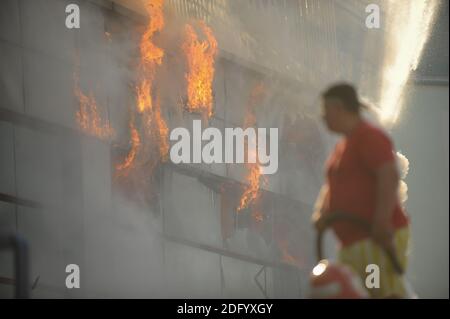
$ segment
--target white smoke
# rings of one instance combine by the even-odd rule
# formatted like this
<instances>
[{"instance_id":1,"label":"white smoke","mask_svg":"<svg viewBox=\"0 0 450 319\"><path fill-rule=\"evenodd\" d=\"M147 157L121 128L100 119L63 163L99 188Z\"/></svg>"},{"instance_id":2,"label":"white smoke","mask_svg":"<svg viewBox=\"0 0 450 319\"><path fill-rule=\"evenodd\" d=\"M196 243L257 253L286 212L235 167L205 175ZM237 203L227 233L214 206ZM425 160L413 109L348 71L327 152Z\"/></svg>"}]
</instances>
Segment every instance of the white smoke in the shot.
<instances>
[{"instance_id":1,"label":"white smoke","mask_svg":"<svg viewBox=\"0 0 450 319\"><path fill-rule=\"evenodd\" d=\"M399 183L398 194L400 201L400 202L403 206L408 198L408 186L404 180L405 180L409 171L409 161L405 155L404 155L399 151L396 153L398 168L399 166L400 176L401 179Z\"/></svg>"}]
</instances>

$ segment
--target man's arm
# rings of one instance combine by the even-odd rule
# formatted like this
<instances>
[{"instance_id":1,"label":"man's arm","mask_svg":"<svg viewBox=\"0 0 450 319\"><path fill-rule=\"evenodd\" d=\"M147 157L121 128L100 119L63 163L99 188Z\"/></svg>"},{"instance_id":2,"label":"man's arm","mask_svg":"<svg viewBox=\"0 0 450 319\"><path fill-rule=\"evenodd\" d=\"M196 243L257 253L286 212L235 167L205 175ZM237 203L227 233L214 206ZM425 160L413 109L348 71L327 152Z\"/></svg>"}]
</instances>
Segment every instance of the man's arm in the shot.
<instances>
[{"instance_id":1,"label":"man's arm","mask_svg":"<svg viewBox=\"0 0 450 319\"><path fill-rule=\"evenodd\" d=\"M375 212L374 216L372 234L375 240L381 243L389 243L392 238L392 216L397 200L398 193L399 175L395 161L391 161L384 164L375 171L376 179L376 197Z\"/></svg>"}]
</instances>

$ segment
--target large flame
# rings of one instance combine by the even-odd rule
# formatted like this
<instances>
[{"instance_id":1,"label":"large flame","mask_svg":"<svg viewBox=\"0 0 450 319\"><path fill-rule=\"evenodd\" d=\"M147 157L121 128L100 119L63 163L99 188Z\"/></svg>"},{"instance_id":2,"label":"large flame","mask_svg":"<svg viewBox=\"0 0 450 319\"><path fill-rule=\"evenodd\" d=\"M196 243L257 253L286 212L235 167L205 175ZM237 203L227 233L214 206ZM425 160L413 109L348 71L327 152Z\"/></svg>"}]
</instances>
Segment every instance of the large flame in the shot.
<instances>
[{"instance_id":1,"label":"large flame","mask_svg":"<svg viewBox=\"0 0 450 319\"><path fill-rule=\"evenodd\" d=\"M156 68L162 63L165 51L154 44L154 37L155 33L161 31L164 25L163 0L149 0L144 3L149 17L149 21L144 32L141 37L139 48L140 50L140 60L138 72L138 84L136 87L136 111L140 115L141 131L140 134L134 123L134 116L132 116L130 121L131 139L130 143L131 147L129 152L123 163L116 166L117 172L126 171L134 167L137 159L140 158L139 163L148 165L152 171L159 161L166 161L168 157L168 128L162 116L160 106L159 98L157 98L154 106L153 85L155 80Z\"/></svg>"},{"instance_id":2,"label":"large flame","mask_svg":"<svg viewBox=\"0 0 450 319\"><path fill-rule=\"evenodd\" d=\"M183 47L187 60L187 66L188 70L186 74L187 86L187 109L192 112L200 112L209 118L213 113L213 94L212 87L215 71L214 66L217 53L217 42L212 31L203 21L198 21L199 26L206 38L202 42L195 31L193 26L188 23L185 27L186 38Z\"/></svg>"},{"instance_id":3,"label":"large flame","mask_svg":"<svg viewBox=\"0 0 450 319\"><path fill-rule=\"evenodd\" d=\"M149 17L149 21L144 32L141 37L140 44L140 67L139 72L140 82L137 88L137 110L141 113L146 109L152 109L153 85L157 65L161 64L164 56L164 52L162 48L157 47L154 42L154 37L155 33L160 31L164 28L163 0L148 0L144 3Z\"/></svg>"},{"instance_id":4,"label":"large flame","mask_svg":"<svg viewBox=\"0 0 450 319\"><path fill-rule=\"evenodd\" d=\"M76 118L78 126L83 132L92 136L105 140L109 139L114 135L114 131L110 124L108 120L102 120L99 114L97 103L94 96L92 92L88 95L84 94L80 88L79 83L79 78L78 65L76 65L76 69L74 73L74 94L78 100L79 107L76 113Z\"/></svg>"},{"instance_id":5,"label":"large flame","mask_svg":"<svg viewBox=\"0 0 450 319\"><path fill-rule=\"evenodd\" d=\"M246 181L247 185L244 192L241 197L239 206L238 207L238 211L248 207L251 203L255 202L258 197L260 188L261 172L260 167L258 163L247 163L247 168L248 172L246 176Z\"/></svg>"},{"instance_id":6,"label":"large flame","mask_svg":"<svg viewBox=\"0 0 450 319\"><path fill-rule=\"evenodd\" d=\"M425 44L429 36L431 26L434 20L436 10L438 6L438 1L432 0L396 1L389 0L386 22L388 21L386 40L387 44L385 54L383 76L380 101L380 119L383 124L389 126L395 124L397 120L401 110L404 89L410 76L411 72L417 68Z\"/></svg>"},{"instance_id":7,"label":"large flame","mask_svg":"<svg viewBox=\"0 0 450 319\"><path fill-rule=\"evenodd\" d=\"M160 48L155 45L153 41L153 37L155 33L162 30L164 26L163 4L164 0L147 0L145 3L145 7L149 17L149 22L146 29L141 38L140 47L141 61L143 65L149 67L153 67L162 63L162 59L164 55L164 51Z\"/></svg>"},{"instance_id":8,"label":"large flame","mask_svg":"<svg viewBox=\"0 0 450 319\"><path fill-rule=\"evenodd\" d=\"M247 174L245 178L247 185L240 199L239 205L237 209L239 211L250 206L251 205L255 207L254 205L259 197L261 184L266 184L267 182L265 176L261 174L261 166L257 158L257 154L247 154L252 155L257 159L256 163L246 163ZM260 103L264 96L265 90L263 83L258 83L252 90L247 104L244 128L253 127L256 125L255 107ZM263 215L258 211L253 211L252 216L256 221L262 221ZM245 147L247 149L248 142L246 140ZM256 145L256 141L252 141L252 145ZM249 151L256 152L256 148ZM247 156L248 159L251 156Z\"/></svg>"},{"instance_id":9,"label":"large flame","mask_svg":"<svg viewBox=\"0 0 450 319\"><path fill-rule=\"evenodd\" d=\"M164 50L156 46L153 41L155 33L161 31L164 26L163 0L150 0L146 2L146 9L150 19L146 30L142 36L140 46L142 70L141 71L141 81L137 93L137 108L140 113L145 113L144 118L144 130L150 145L156 146L158 155L156 161L161 160L166 161L169 147L168 142L168 129L166 123L161 114L160 103L159 97L156 98L156 104L153 108L153 84L156 70L156 66L160 65L164 56ZM153 151L150 155L153 156Z\"/></svg>"}]
</instances>

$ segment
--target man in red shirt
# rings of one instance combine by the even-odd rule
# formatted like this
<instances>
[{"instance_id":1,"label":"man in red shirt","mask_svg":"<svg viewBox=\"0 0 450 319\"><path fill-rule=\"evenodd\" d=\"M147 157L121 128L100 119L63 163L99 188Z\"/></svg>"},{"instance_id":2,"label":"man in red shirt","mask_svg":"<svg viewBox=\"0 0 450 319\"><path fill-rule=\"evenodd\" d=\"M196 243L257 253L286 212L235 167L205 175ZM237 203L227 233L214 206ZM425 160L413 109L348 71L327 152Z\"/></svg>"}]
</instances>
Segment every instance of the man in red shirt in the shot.
<instances>
[{"instance_id":1,"label":"man in red shirt","mask_svg":"<svg viewBox=\"0 0 450 319\"><path fill-rule=\"evenodd\" d=\"M383 250L379 247L387 247L395 252L404 269L406 265L407 250L409 239L409 220L399 202L398 195L399 175L392 143L387 135L380 129L365 121L360 114L361 104L354 88L350 84L343 83L332 86L323 93L323 118L329 130L343 136L337 144L326 165L326 181L318 198L312 220L319 230L323 228L326 217L336 212L342 212L358 216L366 220L371 226L370 232L364 231L352 224L342 222L332 225L333 229L342 246L339 252L340 261L351 266L364 280L368 274L365 270L368 264L378 264L380 271L380 288L368 289L372 297L405 297L407 293L403 280L394 270Z\"/></svg>"}]
</instances>

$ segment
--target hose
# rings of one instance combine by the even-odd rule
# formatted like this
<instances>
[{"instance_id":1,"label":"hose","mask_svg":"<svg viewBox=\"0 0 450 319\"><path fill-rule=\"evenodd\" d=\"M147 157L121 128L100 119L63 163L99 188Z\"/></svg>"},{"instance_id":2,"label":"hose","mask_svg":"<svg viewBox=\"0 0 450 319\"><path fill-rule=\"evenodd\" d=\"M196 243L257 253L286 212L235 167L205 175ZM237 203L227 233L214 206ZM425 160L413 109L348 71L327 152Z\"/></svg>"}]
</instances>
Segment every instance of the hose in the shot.
<instances>
[{"instance_id":1,"label":"hose","mask_svg":"<svg viewBox=\"0 0 450 319\"><path fill-rule=\"evenodd\" d=\"M332 212L323 217L323 226L320 231L317 232L316 243L316 248L317 256L319 261L323 259L323 235L325 231L333 224L337 222L348 222L370 233L371 229L369 222L362 218L352 214L341 212ZM385 245L380 245L388 257L395 271L400 275L404 273L403 268L400 263L393 247L389 247Z\"/></svg>"}]
</instances>

